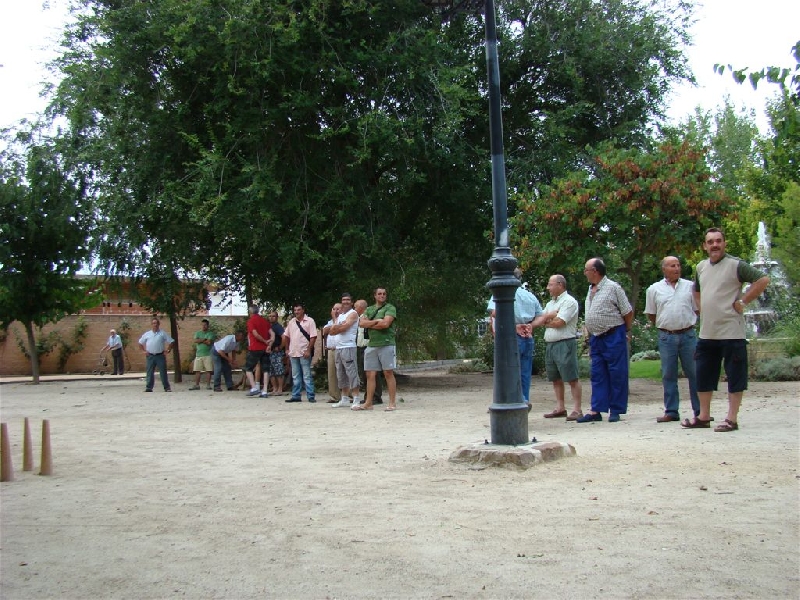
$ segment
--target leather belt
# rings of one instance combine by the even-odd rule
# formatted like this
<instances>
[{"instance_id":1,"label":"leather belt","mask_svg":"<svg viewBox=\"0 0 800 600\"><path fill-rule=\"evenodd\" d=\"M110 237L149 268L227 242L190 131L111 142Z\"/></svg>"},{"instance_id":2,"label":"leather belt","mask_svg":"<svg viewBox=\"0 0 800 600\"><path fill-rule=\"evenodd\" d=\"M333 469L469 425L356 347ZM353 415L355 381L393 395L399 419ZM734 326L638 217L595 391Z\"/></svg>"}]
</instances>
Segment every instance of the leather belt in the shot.
<instances>
[{"instance_id":1,"label":"leather belt","mask_svg":"<svg viewBox=\"0 0 800 600\"><path fill-rule=\"evenodd\" d=\"M152 356L156 356L165 354L162 352L161 352L159 353L148 353Z\"/></svg>"},{"instance_id":2,"label":"leather belt","mask_svg":"<svg viewBox=\"0 0 800 600\"><path fill-rule=\"evenodd\" d=\"M611 328L602 333L593 336L596 338L601 338L606 336L612 333L618 329L619 327L623 327L620 325Z\"/></svg>"},{"instance_id":3,"label":"leather belt","mask_svg":"<svg viewBox=\"0 0 800 600\"><path fill-rule=\"evenodd\" d=\"M675 335L680 334L686 333L694 328L694 326L690 326L685 328L677 330L670 330L659 328L659 331L669 334Z\"/></svg>"}]
</instances>

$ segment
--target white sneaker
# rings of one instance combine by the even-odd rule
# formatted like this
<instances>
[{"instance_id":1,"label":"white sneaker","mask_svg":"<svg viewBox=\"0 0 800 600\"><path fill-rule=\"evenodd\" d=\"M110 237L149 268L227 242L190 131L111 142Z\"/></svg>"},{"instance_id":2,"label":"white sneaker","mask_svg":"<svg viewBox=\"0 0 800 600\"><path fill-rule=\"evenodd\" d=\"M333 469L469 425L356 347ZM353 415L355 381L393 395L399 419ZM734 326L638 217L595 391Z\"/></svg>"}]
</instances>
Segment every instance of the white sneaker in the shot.
<instances>
[{"instance_id":1,"label":"white sneaker","mask_svg":"<svg viewBox=\"0 0 800 600\"><path fill-rule=\"evenodd\" d=\"M354 410L361 405L361 402L354 399L353 403L352 404L351 409Z\"/></svg>"},{"instance_id":2,"label":"white sneaker","mask_svg":"<svg viewBox=\"0 0 800 600\"><path fill-rule=\"evenodd\" d=\"M339 402L332 405L333 408L342 407L350 407L351 405L349 399L350 398L342 398Z\"/></svg>"}]
</instances>

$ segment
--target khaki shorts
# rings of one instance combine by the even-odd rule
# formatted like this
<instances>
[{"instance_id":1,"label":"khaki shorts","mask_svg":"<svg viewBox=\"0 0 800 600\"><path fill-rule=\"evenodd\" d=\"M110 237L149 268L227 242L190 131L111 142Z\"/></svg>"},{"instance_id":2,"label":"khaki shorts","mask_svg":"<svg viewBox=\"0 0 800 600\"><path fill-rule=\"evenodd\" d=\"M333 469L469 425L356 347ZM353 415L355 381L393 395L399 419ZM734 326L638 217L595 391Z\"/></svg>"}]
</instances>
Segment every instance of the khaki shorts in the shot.
<instances>
[{"instance_id":1,"label":"khaki shorts","mask_svg":"<svg viewBox=\"0 0 800 600\"><path fill-rule=\"evenodd\" d=\"M210 355L203 357L195 357L194 362L193 368L194 372L213 372L213 365L212 360Z\"/></svg>"},{"instance_id":2,"label":"khaki shorts","mask_svg":"<svg viewBox=\"0 0 800 600\"><path fill-rule=\"evenodd\" d=\"M577 340L574 338L546 343L546 351L545 362L547 378L550 382L561 380L566 382L570 382L578 379L579 372L578 368L577 347Z\"/></svg>"}]
</instances>

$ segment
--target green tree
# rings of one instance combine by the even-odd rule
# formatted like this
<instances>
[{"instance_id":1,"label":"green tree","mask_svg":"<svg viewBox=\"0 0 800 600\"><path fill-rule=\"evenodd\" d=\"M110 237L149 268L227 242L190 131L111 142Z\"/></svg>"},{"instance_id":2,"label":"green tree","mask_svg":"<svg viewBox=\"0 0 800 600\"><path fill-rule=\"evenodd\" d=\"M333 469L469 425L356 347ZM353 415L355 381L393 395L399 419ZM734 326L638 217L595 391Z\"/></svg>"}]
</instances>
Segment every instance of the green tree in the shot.
<instances>
[{"instance_id":1,"label":"green tree","mask_svg":"<svg viewBox=\"0 0 800 600\"><path fill-rule=\"evenodd\" d=\"M625 274L630 282L629 293L635 310L640 296L642 275L647 265L667 254L685 253L695 249L706 227L719 222L729 208L722 191L713 185L702 147L685 140L681 142L664 141L648 151L607 146L598 152L592 172L579 172L555 182L537 195L520 193L516 199L521 211L513 220L518 255L523 265L535 265L541 277L558 272L578 277L586 259L599 255L608 258L611 272Z\"/></svg>"},{"instance_id":2,"label":"green tree","mask_svg":"<svg viewBox=\"0 0 800 600\"><path fill-rule=\"evenodd\" d=\"M12 321L19 321L25 328L33 382L39 384L39 354L34 329L58 320L65 315L75 313L92 301L89 284L78 280L75 275L89 256L88 237L91 230L91 205L87 202L83 183L66 175L52 146L46 139L38 139L38 134L29 134L18 140L6 140L10 144L0 157L0 235L3 242L0 246L0 324L6 329ZM26 146L24 157L16 153L17 141Z\"/></svg>"},{"instance_id":3,"label":"green tree","mask_svg":"<svg viewBox=\"0 0 800 600\"><path fill-rule=\"evenodd\" d=\"M437 322L478 309L491 248L485 236L491 217L482 21L465 14L443 23L419 0L389 2L326 0L256 2L236 0L209 3L202 0L81 0L83 8L64 38L65 50L56 65L65 76L54 95L50 113L67 117L62 148L72 165L87 172L95 188L104 235L99 252L107 273L133 275L210 279L252 298L287 305L298 299L308 302L311 315L326 315L330 301L344 289L366 297L374 285L385 284L395 300L419 318ZM687 11L679 1L672 12L630 0L579 1L506 3L500 12L506 121L511 184L550 178L583 161L582 145L610 138L641 138L673 81L688 76L681 50Z\"/></svg>"},{"instance_id":4,"label":"green tree","mask_svg":"<svg viewBox=\"0 0 800 600\"><path fill-rule=\"evenodd\" d=\"M723 189L728 199L736 208L730 211L730 216L717 225L725 230L729 253L747 258L752 254L756 240L757 224L759 220L749 185L754 170L760 169L763 161L761 154L762 139L758 131L753 111L737 110L727 96L722 105L712 112L697 108L694 115L683 123L672 135L685 135L708 149L706 159L711 171L713 181ZM703 251L698 247L693 257L699 260Z\"/></svg>"}]
</instances>

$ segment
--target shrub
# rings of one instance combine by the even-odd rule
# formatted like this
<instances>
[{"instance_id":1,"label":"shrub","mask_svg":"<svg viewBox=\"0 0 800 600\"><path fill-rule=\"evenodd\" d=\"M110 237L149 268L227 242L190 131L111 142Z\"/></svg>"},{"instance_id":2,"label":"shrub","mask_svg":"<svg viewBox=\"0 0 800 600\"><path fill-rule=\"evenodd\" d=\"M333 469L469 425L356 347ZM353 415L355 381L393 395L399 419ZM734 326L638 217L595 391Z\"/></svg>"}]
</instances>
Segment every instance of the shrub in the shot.
<instances>
[{"instance_id":1,"label":"shrub","mask_svg":"<svg viewBox=\"0 0 800 600\"><path fill-rule=\"evenodd\" d=\"M789 358L783 357L757 361L751 366L751 378L758 381L800 381L800 356L796 356Z\"/></svg>"},{"instance_id":2,"label":"shrub","mask_svg":"<svg viewBox=\"0 0 800 600\"><path fill-rule=\"evenodd\" d=\"M645 351L639 352L631 356L630 361L632 362L636 362L644 360L660 360L660 352L652 350Z\"/></svg>"},{"instance_id":3,"label":"shrub","mask_svg":"<svg viewBox=\"0 0 800 600\"><path fill-rule=\"evenodd\" d=\"M634 355L645 352L658 350L658 329L646 319L644 321L634 320L631 332L631 346L630 350Z\"/></svg>"}]
</instances>

